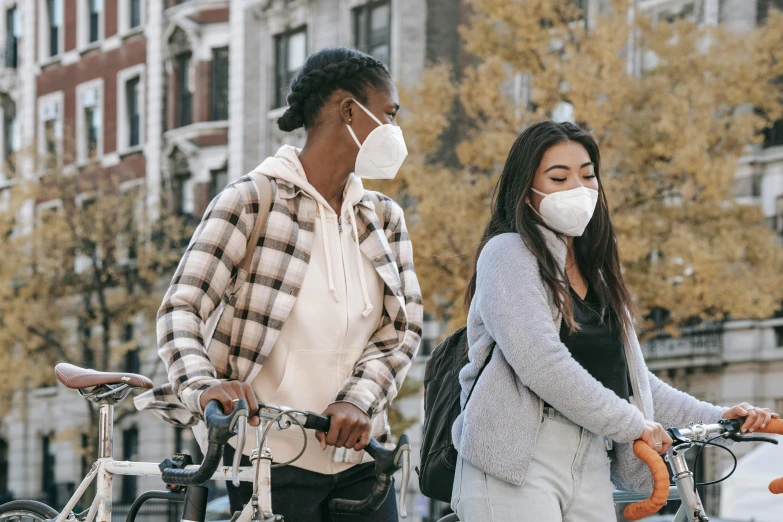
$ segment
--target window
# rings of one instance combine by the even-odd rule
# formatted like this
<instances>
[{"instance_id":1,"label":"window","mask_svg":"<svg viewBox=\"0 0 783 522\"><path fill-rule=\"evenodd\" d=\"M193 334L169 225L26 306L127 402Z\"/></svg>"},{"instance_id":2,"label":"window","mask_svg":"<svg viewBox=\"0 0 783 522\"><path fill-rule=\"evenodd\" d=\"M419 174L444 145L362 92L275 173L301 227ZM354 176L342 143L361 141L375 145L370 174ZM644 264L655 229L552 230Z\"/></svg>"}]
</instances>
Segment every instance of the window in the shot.
<instances>
[{"instance_id":1,"label":"window","mask_svg":"<svg viewBox=\"0 0 783 522\"><path fill-rule=\"evenodd\" d=\"M103 156L103 134L102 130L103 116L102 101L103 97L102 88L102 80L93 80L87 83L77 86L77 118L76 125L77 147L77 161L81 164L97 161Z\"/></svg>"},{"instance_id":2,"label":"window","mask_svg":"<svg viewBox=\"0 0 783 522\"><path fill-rule=\"evenodd\" d=\"M770 8L775 8L783 10L783 0L757 0L756 5L757 3L756 19L757 23L761 24L765 23L769 15Z\"/></svg>"},{"instance_id":3,"label":"window","mask_svg":"<svg viewBox=\"0 0 783 522\"><path fill-rule=\"evenodd\" d=\"M8 108L4 110L4 152L5 162L8 166L11 172L15 172L16 164L16 156L20 147L20 137L17 117L13 108Z\"/></svg>"},{"instance_id":4,"label":"window","mask_svg":"<svg viewBox=\"0 0 783 522\"><path fill-rule=\"evenodd\" d=\"M172 195L174 207L173 210L176 216L189 216L192 209L192 204L188 188L190 175L181 175L175 175L172 179Z\"/></svg>"},{"instance_id":5,"label":"window","mask_svg":"<svg viewBox=\"0 0 783 522\"><path fill-rule=\"evenodd\" d=\"M88 2L89 11L89 28L88 43L92 43L98 41L100 38L100 16L102 9L102 4L103 0L84 0Z\"/></svg>"},{"instance_id":6,"label":"window","mask_svg":"<svg viewBox=\"0 0 783 522\"><path fill-rule=\"evenodd\" d=\"M125 355L124 367L123 372L140 374L140 353L138 348L134 348L127 351ZM131 343L134 341L135 327L132 322L129 322L124 325L121 338L123 344Z\"/></svg>"},{"instance_id":7,"label":"window","mask_svg":"<svg viewBox=\"0 0 783 522\"><path fill-rule=\"evenodd\" d=\"M275 36L275 94L274 107L283 107L285 103L286 90L294 76L304 63L307 57L307 50L306 27L301 28Z\"/></svg>"},{"instance_id":8,"label":"window","mask_svg":"<svg viewBox=\"0 0 783 522\"><path fill-rule=\"evenodd\" d=\"M98 134L100 130L100 111L97 107L93 106L84 108L86 155L87 160L93 161L97 159L98 155Z\"/></svg>"},{"instance_id":9,"label":"window","mask_svg":"<svg viewBox=\"0 0 783 522\"><path fill-rule=\"evenodd\" d=\"M229 49L225 47L223 48L217 48L212 50L212 81L211 120L215 121L228 119L229 70Z\"/></svg>"},{"instance_id":10,"label":"window","mask_svg":"<svg viewBox=\"0 0 783 522\"><path fill-rule=\"evenodd\" d=\"M775 346L778 348L783 348L783 325L779 326L775 326L774 329L776 344Z\"/></svg>"},{"instance_id":11,"label":"window","mask_svg":"<svg viewBox=\"0 0 783 522\"><path fill-rule=\"evenodd\" d=\"M90 468L91 463L89 457L89 437L87 433L81 433L81 475L86 476Z\"/></svg>"},{"instance_id":12,"label":"window","mask_svg":"<svg viewBox=\"0 0 783 522\"><path fill-rule=\"evenodd\" d=\"M141 25L141 0L130 0L129 3L129 28L133 29Z\"/></svg>"},{"instance_id":13,"label":"window","mask_svg":"<svg viewBox=\"0 0 783 522\"><path fill-rule=\"evenodd\" d=\"M123 460L132 461L137 459L139 442L139 433L137 428L134 427L123 431ZM121 489L121 503L131 504L136 500L137 494L137 476L128 475L123 477Z\"/></svg>"},{"instance_id":14,"label":"window","mask_svg":"<svg viewBox=\"0 0 783 522\"><path fill-rule=\"evenodd\" d=\"M56 120L46 120L44 125L45 152L47 165L51 167L57 164L59 159L58 156Z\"/></svg>"},{"instance_id":15,"label":"window","mask_svg":"<svg viewBox=\"0 0 783 522\"><path fill-rule=\"evenodd\" d=\"M42 477L41 488L45 495L53 499L56 495L55 489L56 485L55 478L55 466L56 462L54 449L52 444L53 440L53 435L46 435L41 438L42 444Z\"/></svg>"},{"instance_id":16,"label":"window","mask_svg":"<svg viewBox=\"0 0 783 522\"><path fill-rule=\"evenodd\" d=\"M783 119L776 121L769 127L763 131L764 137L764 147L774 147L783 145Z\"/></svg>"},{"instance_id":17,"label":"window","mask_svg":"<svg viewBox=\"0 0 783 522\"><path fill-rule=\"evenodd\" d=\"M212 170L211 173L210 199L214 199L220 191L222 191L228 183L228 172L226 167L216 170Z\"/></svg>"},{"instance_id":18,"label":"window","mask_svg":"<svg viewBox=\"0 0 783 522\"><path fill-rule=\"evenodd\" d=\"M127 81L125 85L126 114L127 120L127 146L130 147L138 146L140 143L140 123L139 100L139 95L140 77L137 76Z\"/></svg>"},{"instance_id":19,"label":"window","mask_svg":"<svg viewBox=\"0 0 783 522\"><path fill-rule=\"evenodd\" d=\"M5 60L5 67L15 69L18 65L18 48L19 26L18 11L16 7L14 7L6 11L6 37Z\"/></svg>"},{"instance_id":20,"label":"window","mask_svg":"<svg viewBox=\"0 0 783 522\"><path fill-rule=\"evenodd\" d=\"M178 103L178 126L184 126L192 123L192 96L190 78L190 68L191 54L185 53L177 57L176 71Z\"/></svg>"},{"instance_id":21,"label":"window","mask_svg":"<svg viewBox=\"0 0 783 522\"><path fill-rule=\"evenodd\" d=\"M390 2L388 1L374 2L354 9L354 47L374 57L388 66L390 58L390 19L391 15Z\"/></svg>"},{"instance_id":22,"label":"window","mask_svg":"<svg viewBox=\"0 0 783 522\"><path fill-rule=\"evenodd\" d=\"M46 0L47 4L47 10L49 29L48 33L49 39L48 45L49 49L49 56L53 57L59 54L59 43L61 20L61 0Z\"/></svg>"}]
</instances>

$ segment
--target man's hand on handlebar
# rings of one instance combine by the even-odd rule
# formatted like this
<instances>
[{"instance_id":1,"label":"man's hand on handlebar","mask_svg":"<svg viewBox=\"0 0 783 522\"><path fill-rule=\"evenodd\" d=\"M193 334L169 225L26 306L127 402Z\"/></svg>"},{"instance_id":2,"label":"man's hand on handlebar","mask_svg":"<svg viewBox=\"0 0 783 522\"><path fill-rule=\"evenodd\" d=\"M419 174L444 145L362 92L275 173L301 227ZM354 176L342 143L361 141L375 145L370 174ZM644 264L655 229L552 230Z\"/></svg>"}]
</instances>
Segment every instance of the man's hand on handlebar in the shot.
<instances>
[{"instance_id":1,"label":"man's hand on handlebar","mask_svg":"<svg viewBox=\"0 0 783 522\"><path fill-rule=\"evenodd\" d=\"M741 433L752 432L765 428L771 419L775 419L779 418L779 414L771 412L769 408L761 408L752 406L745 401L725 411L722 416L723 419L731 419L746 418L741 428Z\"/></svg>"},{"instance_id":2,"label":"man's hand on handlebar","mask_svg":"<svg viewBox=\"0 0 783 522\"><path fill-rule=\"evenodd\" d=\"M237 381L225 381L218 384L211 386L201 393L200 400L200 404L203 411L211 400L217 400L221 405L224 413L230 413L234 408L236 399L244 399L254 413L257 409L258 400L257 402L254 392L250 384L244 383ZM248 423L252 426L258 426L260 420L257 415L248 418Z\"/></svg>"},{"instance_id":3,"label":"man's hand on handlebar","mask_svg":"<svg viewBox=\"0 0 783 522\"><path fill-rule=\"evenodd\" d=\"M367 414L355 405L347 402L338 402L330 404L323 412L322 416L330 418L331 422L328 434L318 431L314 434L321 444L322 451L328 446L351 448L357 451L363 450L368 444L370 440L370 420Z\"/></svg>"},{"instance_id":4,"label":"man's hand on handlebar","mask_svg":"<svg viewBox=\"0 0 783 522\"><path fill-rule=\"evenodd\" d=\"M646 425L644 430L639 438L659 454L665 454L673 443L672 439L662 425L654 421L646 420L645 423Z\"/></svg>"}]
</instances>

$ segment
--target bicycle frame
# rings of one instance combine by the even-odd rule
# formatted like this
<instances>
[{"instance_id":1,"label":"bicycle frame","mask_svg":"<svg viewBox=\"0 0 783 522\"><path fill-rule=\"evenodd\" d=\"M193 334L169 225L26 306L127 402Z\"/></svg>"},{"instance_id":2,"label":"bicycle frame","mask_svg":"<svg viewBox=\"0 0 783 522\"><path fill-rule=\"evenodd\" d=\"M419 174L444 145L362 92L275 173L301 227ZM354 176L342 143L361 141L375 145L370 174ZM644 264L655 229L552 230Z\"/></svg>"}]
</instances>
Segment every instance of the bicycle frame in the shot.
<instances>
[{"instance_id":1,"label":"bicycle frame","mask_svg":"<svg viewBox=\"0 0 783 522\"><path fill-rule=\"evenodd\" d=\"M113 442L113 418L114 408L112 400L101 400L99 411L99 457L54 522L66 522L74 508L93 481L97 480L96 493L84 522L111 522L113 481L114 475L127 476L162 476L158 463L122 461L114 460L112 456ZM261 435L267 423L263 421L258 428L256 447L251 458L252 467L240 467L238 477L241 482L253 482L253 499L247 505L236 522L244 522L274 520L274 516L271 511L271 453L269 449L260 447ZM232 477L232 468L224 465L214 473L210 480L230 481ZM185 469L195 469L199 466L192 465Z\"/></svg>"}]
</instances>

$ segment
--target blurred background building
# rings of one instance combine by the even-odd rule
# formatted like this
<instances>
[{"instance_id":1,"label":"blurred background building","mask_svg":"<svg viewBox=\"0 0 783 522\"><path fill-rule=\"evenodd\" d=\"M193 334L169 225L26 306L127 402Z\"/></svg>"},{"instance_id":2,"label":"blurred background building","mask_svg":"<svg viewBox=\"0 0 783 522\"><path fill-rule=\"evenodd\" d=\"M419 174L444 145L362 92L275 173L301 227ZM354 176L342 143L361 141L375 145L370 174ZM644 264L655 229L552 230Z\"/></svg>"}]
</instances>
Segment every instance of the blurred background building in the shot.
<instances>
[{"instance_id":1,"label":"blurred background building","mask_svg":"<svg viewBox=\"0 0 783 522\"><path fill-rule=\"evenodd\" d=\"M145 185L151 209L163 198L169 211L197 221L213 197L229 182L239 178L284 143L301 144L303 133L285 134L277 129L276 120L285 109L285 88L308 54L327 46L348 45L369 53L386 63L400 85L414 85L429 61L448 59L459 68L468 61L456 29L468 16L466 5L453 0L0 0L0 43L0 150L7 166L0 176L0 187L7 188L11 176L34 176L35 164L23 151L54 154L77 176L82 166L99 164L106 173L121 169L134 173L125 186ZM783 315L760 321L735 321L696 327L677 339L661 335L644 346L649 367L665 380L699 398L721 404L749 402L783 411ZM84 421L85 407L73 391L56 386L22 392L10 413L0 420L0 498L36 498L61 508L91 463L74 451L73 431ZM772 228L783 234L783 121L768 129L764 146L750 146L737 172L736 197L742 201L761 207ZM703 24L726 24L741 31L762 23L771 7L783 7L779 0L636 0L637 8L656 17L690 17ZM189 431L175 428L146 414L125 415L115 426L115 458L159 461L177 451L198 453ZM125 330L123 341L135 341L139 347L124 358L121 371L147 373L158 382L166 378L156 352L154 325L139 321ZM123 478L116 489L115 517L124 517L125 507L142 491L163 486L155 479ZM417 363L409 378L421 380L428 355L445 327L429 321ZM409 510L415 520L430 521L444 509L419 495L413 479ZM719 452L705 452L699 476L713 480L722 474L725 460ZM422 408L419 394L400 401L406 414L420 418ZM575 0L587 12L588 22L599 7L599 1ZM703 497L708 508L718 505L718 488L708 488ZM65 133L74 141L74 151L62 151ZM419 423L407 430L415 444L420 438ZM452 126L445 138L456 144L459 126ZM568 107L552 117L569 119ZM55 206L58 202L38 201L37 206Z\"/></svg>"}]
</instances>

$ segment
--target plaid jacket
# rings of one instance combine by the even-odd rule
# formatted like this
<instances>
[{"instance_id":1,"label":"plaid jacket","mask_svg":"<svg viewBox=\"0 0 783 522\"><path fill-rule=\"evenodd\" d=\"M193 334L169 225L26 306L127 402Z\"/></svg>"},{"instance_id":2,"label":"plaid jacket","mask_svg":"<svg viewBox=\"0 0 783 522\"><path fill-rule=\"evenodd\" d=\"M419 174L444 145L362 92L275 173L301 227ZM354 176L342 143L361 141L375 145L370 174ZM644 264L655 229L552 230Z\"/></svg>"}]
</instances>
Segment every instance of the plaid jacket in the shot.
<instances>
[{"instance_id":1,"label":"plaid jacket","mask_svg":"<svg viewBox=\"0 0 783 522\"><path fill-rule=\"evenodd\" d=\"M236 276L258 213L259 197L256 186L248 175L226 187L209 205L175 273L157 316L158 351L167 369L169 382L137 397L135 403L138 409L149 409L177 426L192 426L201 419L199 396L206 388L227 379L252 382L274 345L298 295L310 260L316 216L316 202L294 185L282 180L272 179L273 205L256 249L247 281L226 299L226 290ZM384 306L381 323L370 339L352 374L333 401L351 402L371 416L374 437L387 435L386 410L396 395L416 353L420 340L423 311L421 292L414 269L412 247L401 208L393 200L376 192L367 191L356 207L360 249L371 261L385 284ZM226 303L208 350L204 348L200 327L222 300ZM375 202L384 209L383 216L377 216Z\"/></svg>"}]
</instances>

